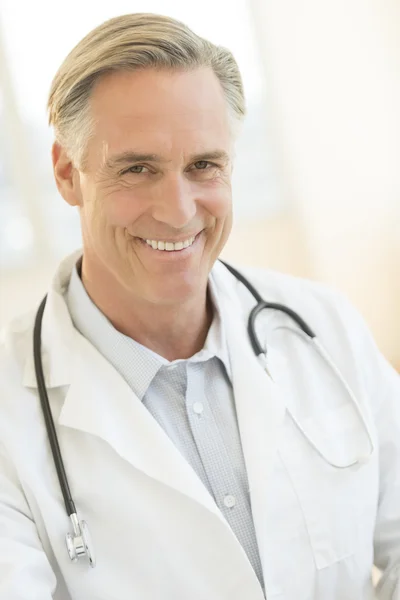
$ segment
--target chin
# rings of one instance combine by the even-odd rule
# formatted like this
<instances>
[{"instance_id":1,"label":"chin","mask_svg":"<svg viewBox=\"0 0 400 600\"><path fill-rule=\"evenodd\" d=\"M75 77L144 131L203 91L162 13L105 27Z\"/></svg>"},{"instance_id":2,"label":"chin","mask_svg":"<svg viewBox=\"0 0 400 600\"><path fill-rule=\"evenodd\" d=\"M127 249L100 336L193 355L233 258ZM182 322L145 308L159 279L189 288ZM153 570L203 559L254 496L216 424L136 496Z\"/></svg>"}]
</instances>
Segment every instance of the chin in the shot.
<instances>
[{"instance_id":1,"label":"chin","mask_svg":"<svg viewBox=\"0 0 400 600\"><path fill-rule=\"evenodd\" d=\"M203 287L199 280L199 276L195 276L188 274L177 274L174 276L168 275L161 277L155 282L151 283L149 281L148 289L154 302L165 305L172 304L180 305L202 293L202 288L208 285L206 280Z\"/></svg>"}]
</instances>

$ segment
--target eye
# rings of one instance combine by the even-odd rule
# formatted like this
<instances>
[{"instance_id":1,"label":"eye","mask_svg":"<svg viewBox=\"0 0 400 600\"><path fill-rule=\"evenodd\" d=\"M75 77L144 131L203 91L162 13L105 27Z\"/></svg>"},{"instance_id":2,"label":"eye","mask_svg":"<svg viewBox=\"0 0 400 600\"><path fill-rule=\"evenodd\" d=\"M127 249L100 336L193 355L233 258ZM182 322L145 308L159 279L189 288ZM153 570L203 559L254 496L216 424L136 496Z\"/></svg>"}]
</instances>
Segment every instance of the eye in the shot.
<instances>
[{"instance_id":1,"label":"eye","mask_svg":"<svg viewBox=\"0 0 400 600\"><path fill-rule=\"evenodd\" d=\"M203 160L199 161L198 160L195 164L194 162L194 168L195 166L197 170L204 170L208 168L206 167L212 166L210 162Z\"/></svg>"},{"instance_id":2,"label":"eye","mask_svg":"<svg viewBox=\"0 0 400 600\"><path fill-rule=\"evenodd\" d=\"M141 174L145 172L145 170L148 171L148 168L142 165L135 165L127 169L122 172L122 175L129 173L136 174Z\"/></svg>"}]
</instances>

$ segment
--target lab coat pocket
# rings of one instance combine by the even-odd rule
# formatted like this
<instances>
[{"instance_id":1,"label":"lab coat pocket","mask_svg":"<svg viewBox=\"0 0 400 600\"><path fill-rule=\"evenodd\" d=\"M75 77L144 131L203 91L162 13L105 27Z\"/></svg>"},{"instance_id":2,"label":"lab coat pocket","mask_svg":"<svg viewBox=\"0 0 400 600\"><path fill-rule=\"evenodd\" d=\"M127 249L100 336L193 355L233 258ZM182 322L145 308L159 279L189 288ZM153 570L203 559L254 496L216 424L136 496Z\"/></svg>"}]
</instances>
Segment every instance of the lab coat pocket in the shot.
<instances>
[{"instance_id":1,"label":"lab coat pocket","mask_svg":"<svg viewBox=\"0 0 400 600\"><path fill-rule=\"evenodd\" d=\"M359 458L366 457L370 448L368 435L352 404L343 404L341 406L308 418L297 425L293 414L287 424L288 430L280 450L282 459L300 505L316 567L321 569L355 554L368 540L368 530L372 531L376 506L375 499L369 492L373 488L371 478L371 459L358 461Z\"/></svg>"}]
</instances>

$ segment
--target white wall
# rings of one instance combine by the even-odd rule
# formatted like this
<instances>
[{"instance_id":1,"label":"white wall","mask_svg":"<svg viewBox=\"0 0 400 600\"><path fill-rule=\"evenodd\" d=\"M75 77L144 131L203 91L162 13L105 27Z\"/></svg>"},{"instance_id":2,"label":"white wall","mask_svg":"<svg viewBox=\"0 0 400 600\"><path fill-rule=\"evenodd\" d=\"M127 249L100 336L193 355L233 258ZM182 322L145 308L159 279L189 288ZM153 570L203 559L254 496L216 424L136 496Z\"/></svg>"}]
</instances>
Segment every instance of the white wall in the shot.
<instances>
[{"instance_id":1,"label":"white wall","mask_svg":"<svg viewBox=\"0 0 400 600\"><path fill-rule=\"evenodd\" d=\"M400 3L396 0L337 0L330 2L315 0L252 0L255 27L262 27L262 49L267 76L269 103L275 125L274 132L277 143L281 177L286 181L291 204L304 232L311 259L310 271L314 276L337 286L346 292L368 320L381 346L389 357L400 365L400 45Z\"/></svg>"}]
</instances>

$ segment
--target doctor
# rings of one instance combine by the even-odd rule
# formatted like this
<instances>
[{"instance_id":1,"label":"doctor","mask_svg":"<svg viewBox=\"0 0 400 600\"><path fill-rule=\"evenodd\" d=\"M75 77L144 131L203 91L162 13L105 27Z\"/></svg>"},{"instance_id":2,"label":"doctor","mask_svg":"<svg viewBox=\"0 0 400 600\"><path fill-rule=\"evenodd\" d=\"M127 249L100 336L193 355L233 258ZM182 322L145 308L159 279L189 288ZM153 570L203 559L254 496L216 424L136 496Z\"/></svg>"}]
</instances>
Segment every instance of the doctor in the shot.
<instances>
[{"instance_id":1,"label":"doctor","mask_svg":"<svg viewBox=\"0 0 400 600\"><path fill-rule=\"evenodd\" d=\"M319 285L270 272L248 270L245 274L264 299L290 306L310 325L334 362L333 369L307 341L293 321L278 311L266 310L259 314L255 330L268 356L267 370L256 360L248 337L247 320L255 302L251 294L218 259L232 224L231 179L235 134L245 112L241 78L231 53L202 39L173 19L151 15L129 15L109 21L90 33L68 55L54 79L49 100L50 121L56 136L52 154L55 178L62 198L80 212L84 250L64 259L48 291L41 329L41 356L48 397L66 473L79 521L83 552L76 562L70 560L64 535L71 531L40 405L33 350L33 328L37 309L12 323L3 334L0 355L0 600L270 600L399 600L400 594L400 379L380 355L360 318L341 297ZM373 590L370 571L374 563L384 572L377 591Z\"/></svg>"}]
</instances>

